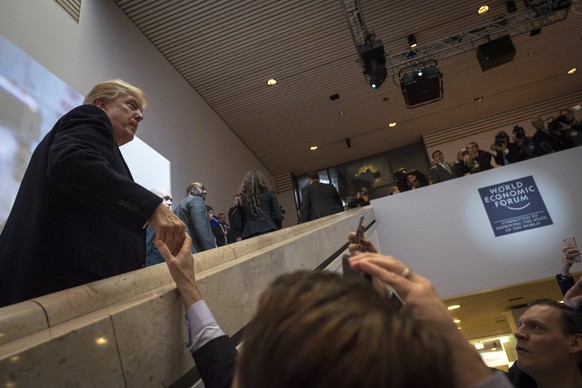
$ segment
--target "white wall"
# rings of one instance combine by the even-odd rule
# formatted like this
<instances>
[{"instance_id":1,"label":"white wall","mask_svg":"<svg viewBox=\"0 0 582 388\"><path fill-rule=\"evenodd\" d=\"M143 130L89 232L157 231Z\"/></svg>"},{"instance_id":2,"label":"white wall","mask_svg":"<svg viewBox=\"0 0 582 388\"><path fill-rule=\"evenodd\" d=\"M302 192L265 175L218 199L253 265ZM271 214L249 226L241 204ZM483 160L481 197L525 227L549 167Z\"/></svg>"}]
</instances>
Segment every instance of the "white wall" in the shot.
<instances>
[{"instance_id":1,"label":"white wall","mask_svg":"<svg viewBox=\"0 0 582 388\"><path fill-rule=\"evenodd\" d=\"M144 114L145 118L140 125L138 136L171 162L172 174L172 194L177 201L184 196L187 184L195 180L204 182L209 192L207 202L218 211L226 212L232 204L232 198L244 175L249 169L260 169L272 179L266 169L242 143L220 118L171 66L111 0L83 0L79 25L53 1L41 0L3 0L0 4L0 33L64 81L82 94L86 94L95 83L108 79L121 78L142 88L149 97L149 104ZM282 203L286 209L291 209L293 204Z\"/></svg>"},{"instance_id":2,"label":"white wall","mask_svg":"<svg viewBox=\"0 0 582 388\"><path fill-rule=\"evenodd\" d=\"M408 192L372 201L382 252L397 257L409 265L411 269L430 278L434 283L441 297L446 298L545 278L558 273L563 238L570 235L576 236L578 243L582 242L582 185L580 170L582 163L582 147L564 151L445 182ZM495 236L477 189L532 175L553 221L551 225L497 237Z\"/></svg>"}]
</instances>

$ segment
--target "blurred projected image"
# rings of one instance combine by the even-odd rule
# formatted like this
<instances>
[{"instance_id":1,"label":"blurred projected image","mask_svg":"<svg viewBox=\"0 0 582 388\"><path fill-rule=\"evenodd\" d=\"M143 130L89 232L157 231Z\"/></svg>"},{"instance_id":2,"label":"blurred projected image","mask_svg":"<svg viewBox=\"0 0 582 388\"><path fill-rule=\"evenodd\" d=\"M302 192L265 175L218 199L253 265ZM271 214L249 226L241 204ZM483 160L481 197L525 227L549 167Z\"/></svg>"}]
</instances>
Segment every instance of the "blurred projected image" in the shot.
<instances>
[{"instance_id":1,"label":"blurred projected image","mask_svg":"<svg viewBox=\"0 0 582 388\"><path fill-rule=\"evenodd\" d=\"M0 105L0 231L2 230L16 196L18 188L32 153L38 143L52 127L58 118L75 106L82 104L83 97L77 92L31 58L5 38L0 35Z\"/></svg>"}]
</instances>

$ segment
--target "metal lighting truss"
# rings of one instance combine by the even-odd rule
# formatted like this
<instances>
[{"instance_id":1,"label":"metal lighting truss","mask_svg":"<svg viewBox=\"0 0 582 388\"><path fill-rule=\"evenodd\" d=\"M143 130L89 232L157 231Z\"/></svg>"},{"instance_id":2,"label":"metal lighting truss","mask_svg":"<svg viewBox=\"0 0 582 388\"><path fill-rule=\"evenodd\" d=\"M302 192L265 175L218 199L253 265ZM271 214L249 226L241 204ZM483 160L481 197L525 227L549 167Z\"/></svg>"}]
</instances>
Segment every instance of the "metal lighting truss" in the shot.
<instances>
[{"instance_id":1,"label":"metal lighting truss","mask_svg":"<svg viewBox=\"0 0 582 388\"><path fill-rule=\"evenodd\" d=\"M359 4L359 0L339 0L343 10L345 18L351 33L352 39L357 51L358 47L369 43L374 40L375 36L373 32L369 32L366 27L363 13Z\"/></svg>"},{"instance_id":2,"label":"metal lighting truss","mask_svg":"<svg viewBox=\"0 0 582 388\"><path fill-rule=\"evenodd\" d=\"M372 45L381 46L381 42L375 42L375 37L374 33L367 30L364 17L358 0L339 0L343 10L346 21L347 22L356 51L361 68L365 79L368 72L363 56L361 48L363 47Z\"/></svg>"},{"instance_id":3,"label":"metal lighting truss","mask_svg":"<svg viewBox=\"0 0 582 388\"><path fill-rule=\"evenodd\" d=\"M432 59L439 60L476 49L477 43L485 42L502 35L516 36L525 33L565 20L571 7L576 13L580 5L581 0L568 1L558 0L529 0L530 6L522 11L499 16L489 23L425 44L420 44L414 47L395 54L387 53L386 58L386 69L393 75L397 74L399 68ZM358 0L340 0L357 50L359 45L367 43L366 39L375 37L366 30L364 20ZM365 70L364 64L360 56L360 65Z\"/></svg>"}]
</instances>

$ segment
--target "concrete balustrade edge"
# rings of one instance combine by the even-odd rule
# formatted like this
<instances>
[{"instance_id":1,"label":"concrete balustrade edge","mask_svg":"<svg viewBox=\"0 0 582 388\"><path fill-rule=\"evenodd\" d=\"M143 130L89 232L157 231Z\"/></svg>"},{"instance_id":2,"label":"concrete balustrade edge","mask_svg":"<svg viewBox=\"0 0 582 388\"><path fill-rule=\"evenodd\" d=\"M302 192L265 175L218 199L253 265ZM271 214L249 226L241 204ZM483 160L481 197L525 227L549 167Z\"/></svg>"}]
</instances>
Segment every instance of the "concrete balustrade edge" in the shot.
<instances>
[{"instance_id":1,"label":"concrete balustrade edge","mask_svg":"<svg viewBox=\"0 0 582 388\"><path fill-rule=\"evenodd\" d=\"M36 384L40 381L60 384L73 381L84 382L90 385L127 386L161 386L170 384L194 366L191 357L184 345L188 336L183 317L183 307L166 266L161 264L38 298L0 309L0 383ZM367 207L342 213L209 251L193 255L200 289L222 328L227 334L232 335L244 327L254 312L258 295L279 274L300 269L312 270L346 243L345 236L355 228L360 213L364 212L368 223L374 219L372 207ZM47 356L52 362L45 362Z\"/></svg>"}]
</instances>

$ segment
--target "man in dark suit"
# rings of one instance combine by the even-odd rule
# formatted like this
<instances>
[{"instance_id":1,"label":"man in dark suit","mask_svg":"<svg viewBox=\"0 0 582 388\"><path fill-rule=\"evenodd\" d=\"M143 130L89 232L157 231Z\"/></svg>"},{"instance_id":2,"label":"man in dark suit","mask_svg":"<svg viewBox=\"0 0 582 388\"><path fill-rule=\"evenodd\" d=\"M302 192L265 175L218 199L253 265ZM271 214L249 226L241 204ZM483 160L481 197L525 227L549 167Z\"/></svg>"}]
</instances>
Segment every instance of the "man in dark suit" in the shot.
<instances>
[{"instance_id":1,"label":"man in dark suit","mask_svg":"<svg viewBox=\"0 0 582 388\"><path fill-rule=\"evenodd\" d=\"M453 179L459 176L458 175L452 165L444 161L444 154L439 150L435 150L432 155L432 165L430 169L430 173L431 183L433 184Z\"/></svg>"},{"instance_id":2,"label":"man in dark suit","mask_svg":"<svg viewBox=\"0 0 582 388\"><path fill-rule=\"evenodd\" d=\"M234 196L234 206L229 209L228 214L229 226L228 243L238 242L242 240L241 233L240 231L235 230L235 225L240 224L240 219L242 211L241 206L241 197L239 193Z\"/></svg>"},{"instance_id":3,"label":"man in dark suit","mask_svg":"<svg viewBox=\"0 0 582 388\"><path fill-rule=\"evenodd\" d=\"M539 156L558 151L562 149L560 142L559 137L551 132L546 128L545 123L543 119L539 117L534 117L531 121L532 126L536 129L536 131L533 136L533 138L535 149L535 155Z\"/></svg>"},{"instance_id":4,"label":"man in dark suit","mask_svg":"<svg viewBox=\"0 0 582 388\"><path fill-rule=\"evenodd\" d=\"M0 307L144 267L145 259L145 226L151 226L158 237L169 244L169 249L178 253L185 236L185 226L162 202L162 198L135 183L119 149L120 146L133 140L138 124L143 118L142 112L147 99L141 90L121 80L114 80L98 84L87 95L82 105L65 114L39 144L33 154L9 217L0 238Z\"/></svg>"},{"instance_id":5,"label":"man in dark suit","mask_svg":"<svg viewBox=\"0 0 582 388\"><path fill-rule=\"evenodd\" d=\"M492 157L491 153L481 150L476 142L471 142L467 144L467 149L469 152L469 156L472 158L471 173L472 174L491 169L494 169L491 163Z\"/></svg>"},{"instance_id":6,"label":"man in dark suit","mask_svg":"<svg viewBox=\"0 0 582 388\"><path fill-rule=\"evenodd\" d=\"M340 197L337 191L333 185L321 183L319 181L319 176L317 172L312 172L308 174L308 184L302 191L302 202L300 212L301 221L306 222L320 218L343 211L343 205Z\"/></svg>"}]
</instances>

